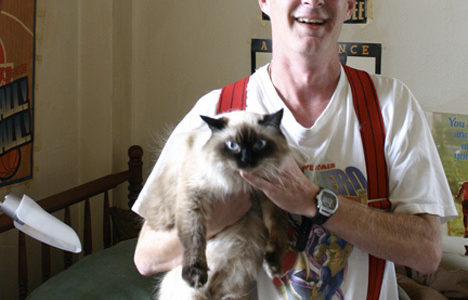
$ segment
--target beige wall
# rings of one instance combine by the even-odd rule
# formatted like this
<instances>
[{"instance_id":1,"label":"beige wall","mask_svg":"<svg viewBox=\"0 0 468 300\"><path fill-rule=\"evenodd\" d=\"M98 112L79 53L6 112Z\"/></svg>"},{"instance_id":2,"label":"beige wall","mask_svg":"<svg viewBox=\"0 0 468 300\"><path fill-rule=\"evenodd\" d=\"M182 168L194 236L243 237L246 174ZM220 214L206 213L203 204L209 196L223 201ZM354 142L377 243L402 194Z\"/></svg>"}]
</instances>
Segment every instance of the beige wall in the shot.
<instances>
[{"instance_id":1,"label":"beige wall","mask_svg":"<svg viewBox=\"0 0 468 300\"><path fill-rule=\"evenodd\" d=\"M134 1L133 40L133 108L132 141L143 145L146 153L153 152L156 147L156 138L164 127L174 125L193 105L198 98L210 90L225 85L250 73L250 38L255 37L269 37L269 26L267 22L262 22L257 2L252 0L207 1L202 0L192 1ZM147 168L154 160L154 155L146 155L144 163Z\"/></svg>"},{"instance_id":2,"label":"beige wall","mask_svg":"<svg viewBox=\"0 0 468 300\"><path fill-rule=\"evenodd\" d=\"M143 145L145 153L145 172L148 172L154 159L155 137L161 134L165 126L175 124L204 93L247 75L250 71L250 38L269 38L269 23L261 20L256 0L191 0L187 1L167 0L37 0L37 46L35 115L34 176L32 180L1 189L0 196L12 191L18 194L26 193L35 198L41 198L112 171L122 170L126 164L126 148L133 143ZM467 113L468 87L464 74L468 68L464 53L468 46L467 26L468 4L465 0L438 1L434 0L392 1L373 1L373 21L367 25L345 25L340 41L383 43L382 73L400 78L409 85L426 110ZM16 261L5 257L16 258L16 241L13 233L0 235L0 294L3 299L16 299ZM34 261L30 268L33 278L29 285L34 288L39 282L38 252L31 255Z\"/></svg>"},{"instance_id":3,"label":"beige wall","mask_svg":"<svg viewBox=\"0 0 468 300\"><path fill-rule=\"evenodd\" d=\"M443 112L468 114L468 85L465 73L468 68L468 58L465 53L468 48L468 35L466 31L468 24L466 17L468 13L468 2L464 0L439 1L435 0L394 0L390 1L372 0L374 20L367 26L351 25L345 26L342 36L342 41L357 41L383 43L382 73L386 75L399 78L409 86L425 110Z\"/></svg>"}]
</instances>

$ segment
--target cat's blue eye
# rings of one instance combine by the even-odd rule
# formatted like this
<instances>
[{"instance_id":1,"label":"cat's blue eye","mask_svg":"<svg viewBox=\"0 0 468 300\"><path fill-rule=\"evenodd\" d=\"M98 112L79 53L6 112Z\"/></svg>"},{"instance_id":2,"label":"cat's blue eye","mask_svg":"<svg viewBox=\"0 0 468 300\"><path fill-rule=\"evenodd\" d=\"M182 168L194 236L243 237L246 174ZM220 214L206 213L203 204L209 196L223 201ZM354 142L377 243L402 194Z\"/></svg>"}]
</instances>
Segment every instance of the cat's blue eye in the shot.
<instances>
[{"instance_id":1,"label":"cat's blue eye","mask_svg":"<svg viewBox=\"0 0 468 300\"><path fill-rule=\"evenodd\" d=\"M266 146L267 142L265 139L260 139L256 141L254 145L254 149L257 150L261 150Z\"/></svg>"},{"instance_id":2,"label":"cat's blue eye","mask_svg":"<svg viewBox=\"0 0 468 300\"><path fill-rule=\"evenodd\" d=\"M236 152L239 151L240 148L239 145L235 142L231 140L228 140L225 142L227 147L230 151Z\"/></svg>"}]
</instances>

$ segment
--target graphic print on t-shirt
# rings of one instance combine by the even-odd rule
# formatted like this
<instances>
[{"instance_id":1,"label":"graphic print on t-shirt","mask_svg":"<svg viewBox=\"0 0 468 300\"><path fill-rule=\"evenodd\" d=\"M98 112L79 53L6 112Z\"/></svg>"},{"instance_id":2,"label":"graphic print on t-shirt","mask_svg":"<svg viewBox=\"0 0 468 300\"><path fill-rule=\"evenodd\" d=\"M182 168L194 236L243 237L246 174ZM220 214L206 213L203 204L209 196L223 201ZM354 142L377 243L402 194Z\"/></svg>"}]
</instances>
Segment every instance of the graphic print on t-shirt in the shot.
<instances>
[{"instance_id":1,"label":"graphic print on t-shirt","mask_svg":"<svg viewBox=\"0 0 468 300\"><path fill-rule=\"evenodd\" d=\"M322 226L313 225L305 250L299 253L290 252L284 257L283 268L287 271L280 280L274 282L286 300L307 299L345 299L345 294L341 287L347 272L347 262L354 246L339 237L326 231ZM302 168L305 175L321 187L330 189L337 194L367 205L367 183L365 177L361 171L354 167L347 167L343 170L336 168L334 163L315 165L307 165ZM293 227L298 226L296 218L292 217Z\"/></svg>"}]
</instances>

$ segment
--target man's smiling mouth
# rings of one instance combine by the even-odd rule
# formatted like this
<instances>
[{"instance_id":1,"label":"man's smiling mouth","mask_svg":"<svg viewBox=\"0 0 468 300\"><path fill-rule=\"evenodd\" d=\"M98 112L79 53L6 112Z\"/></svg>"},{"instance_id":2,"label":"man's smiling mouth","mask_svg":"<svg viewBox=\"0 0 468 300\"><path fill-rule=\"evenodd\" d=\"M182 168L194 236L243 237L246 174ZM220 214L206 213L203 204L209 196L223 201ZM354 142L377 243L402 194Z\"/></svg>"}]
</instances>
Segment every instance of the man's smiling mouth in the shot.
<instances>
[{"instance_id":1,"label":"man's smiling mouth","mask_svg":"<svg viewBox=\"0 0 468 300\"><path fill-rule=\"evenodd\" d=\"M324 20L316 19L312 19L304 17L300 17L296 18L296 20L301 23L310 24L321 25L325 23L325 21Z\"/></svg>"}]
</instances>

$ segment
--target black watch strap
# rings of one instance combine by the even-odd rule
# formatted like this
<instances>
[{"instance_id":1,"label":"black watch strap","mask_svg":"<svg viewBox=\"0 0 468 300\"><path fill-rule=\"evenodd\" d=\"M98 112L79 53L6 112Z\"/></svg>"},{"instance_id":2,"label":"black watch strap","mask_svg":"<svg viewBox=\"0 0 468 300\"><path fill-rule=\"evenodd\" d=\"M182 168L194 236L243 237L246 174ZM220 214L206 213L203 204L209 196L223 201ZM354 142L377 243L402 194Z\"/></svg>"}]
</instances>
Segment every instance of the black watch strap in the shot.
<instances>
[{"instance_id":1,"label":"black watch strap","mask_svg":"<svg viewBox=\"0 0 468 300\"><path fill-rule=\"evenodd\" d=\"M311 230L313 225L323 225L330 217L330 215L322 214L321 215L319 205L317 205L317 210L316 214L313 218L309 218L304 216L303 215L301 224L296 230L296 243L295 250L299 252L304 250L307 244ZM322 188L317 195L320 196ZM331 193L336 197L330 190L326 192ZM317 203L317 198L315 199L316 203ZM335 209L336 211L336 206Z\"/></svg>"},{"instance_id":2,"label":"black watch strap","mask_svg":"<svg viewBox=\"0 0 468 300\"><path fill-rule=\"evenodd\" d=\"M314 224L319 225L321 225L326 222L329 218L329 217L322 215L317 211L317 214L312 218L304 217L303 215L302 219L301 224L298 229L297 227L296 234L296 241L295 250L299 252L304 251L308 241L311 229Z\"/></svg>"},{"instance_id":3,"label":"black watch strap","mask_svg":"<svg viewBox=\"0 0 468 300\"><path fill-rule=\"evenodd\" d=\"M319 211L318 210L316 214L312 219L311 217L311 221L313 224L322 225L331 217L327 216L326 216L319 213Z\"/></svg>"},{"instance_id":4,"label":"black watch strap","mask_svg":"<svg viewBox=\"0 0 468 300\"><path fill-rule=\"evenodd\" d=\"M296 244L294 248L298 252L304 251L308 241L310 233L313 223L311 218L305 217L303 216L301 221L301 225L297 228L296 233Z\"/></svg>"}]
</instances>

